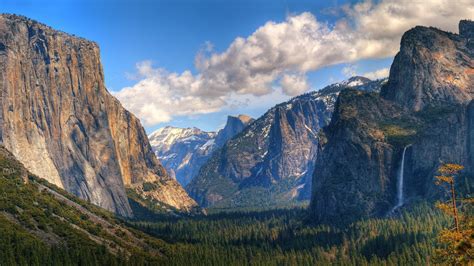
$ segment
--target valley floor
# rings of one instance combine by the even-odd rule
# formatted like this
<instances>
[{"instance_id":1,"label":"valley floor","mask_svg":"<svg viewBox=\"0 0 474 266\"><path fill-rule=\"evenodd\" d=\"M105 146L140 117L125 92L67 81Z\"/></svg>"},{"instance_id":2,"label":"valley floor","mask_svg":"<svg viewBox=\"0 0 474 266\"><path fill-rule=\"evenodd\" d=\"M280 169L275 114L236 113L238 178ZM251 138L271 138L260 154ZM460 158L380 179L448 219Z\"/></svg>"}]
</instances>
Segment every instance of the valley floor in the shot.
<instances>
[{"instance_id":1,"label":"valley floor","mask_svg":"<svg viewBox=\"0 0 474 266\"><path fill-rule=\"evenodd\" d=\"M433 258L436 246L436 238L438 231L448 223L447 219L426 204L420 203L406 211L397 218L375 219L354 223L342 230L334 226L312 225L306 223L305 210L301 208L285 209L278 210L225 212L212 213L205 217L163 219L152 222L134 221L131 225L169 243L164 253L167 258L165 264L170 265L329 265L425 265Z\"/></svg>"}]
</instances>

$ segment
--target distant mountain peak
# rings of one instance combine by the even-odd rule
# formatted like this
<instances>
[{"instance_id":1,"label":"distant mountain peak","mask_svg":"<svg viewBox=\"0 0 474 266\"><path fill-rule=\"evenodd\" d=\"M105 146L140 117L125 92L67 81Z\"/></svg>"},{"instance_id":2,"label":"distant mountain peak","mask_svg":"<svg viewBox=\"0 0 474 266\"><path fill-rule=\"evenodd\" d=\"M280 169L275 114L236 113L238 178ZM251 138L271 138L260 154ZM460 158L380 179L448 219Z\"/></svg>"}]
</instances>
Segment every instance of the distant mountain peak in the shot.
<instances>
[{"instance_id":1,"label":"distant mountain peak","mask_svg":"<svg viewBox=\"0 0 474 266\"><path fill-rule=\"evenodd\" d=\"M361 76L353 76L353 77L338 83L335 84L337 85L347 87L354 87L363 85L368 83L372 81L371 80L365 77Z\"/></svg>"},{"instance_id":2,"label":"distant mountain peak","mask_svg":"<svg viewBox=\"0 0 474 266\"><path fill-rule=\"evenodd\" d=\"M250 123L253 119L253 118L247 115L243 114L239 114L238 116L228 116L230 117L234 117L245 123Z\"/></svg>"},{"instance_id":3,"label":"distant mountain peak","mask_svg":"<svg viewBox=\"0 0 474 266\"><path fill-rule=\"evenodd\" d=\"M242 114L241 114L237 116L228 116L226 124L224 128L220 130L219 131L215 141L218 146L222 146L230 139L240 132L249 124L255 120L249 116Z\"/></svg>"},{"instance_id":4,"label":"distant mountain peak","mask_svg":"<svg viewBox=\"0 0 474 266\"><path fill-rule=\"evenodd\" d=\"M168 126L159 129L155 131L148 136L153 149L156 155L162 162L165 167L182 185L186 185L197 173L202 165L216 149L220 148L225 142L243 130L254 119L247 115L241 114L236 116L228 116L225 127L217 132L207 132L195 127L183 128Z\"/></svg>"},{"instance_id":5,"label":"distant mountain peak","mask_svg":"<svg viewBox=\"0 0 474 266\"><path fill-rule=\"evenodd\" d=\"M199 136L205 139L210 138L214 138L216 134L215 132L207 132L195 127L183 128L176 127L170 126L165 126L155 131L148 136L150 143L155 150L160 149L158 150L166 151L170 149L172 145L173 145L177 142L182 141L188 138L195 136Z\"/></svg>"}]
</instances>

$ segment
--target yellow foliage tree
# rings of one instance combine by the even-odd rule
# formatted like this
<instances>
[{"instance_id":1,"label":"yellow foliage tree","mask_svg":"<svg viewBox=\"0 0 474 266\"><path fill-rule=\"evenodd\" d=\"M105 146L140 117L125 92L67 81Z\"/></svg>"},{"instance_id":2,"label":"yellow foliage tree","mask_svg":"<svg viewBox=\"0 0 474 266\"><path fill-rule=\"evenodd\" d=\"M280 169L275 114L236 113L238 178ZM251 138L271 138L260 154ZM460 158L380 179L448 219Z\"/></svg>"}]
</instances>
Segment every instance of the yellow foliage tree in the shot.
<instances>
[{"instance_id":1,"label":"yellow foliage tree","mask_svg":"<svg viewBox=\"0 0 474 266\"><path fill-rule=\"evenodd\" d=\"M454 219L454 227L440 231L439 240L443 245L443 248L437 250L437 261L444 264L459 265L474 265L474 221L472 213L472 206L474 199L471 198L461 199L457 202L455 184L455 179L464 168L463 166L456 164L444 164L438 168L439 175L435 176L436 180L436 184L445 188L449 191L450 199L445 202L437 202L436 207ZM459 202L462 207L461 212L458 207Z\"/></svg>"}]
</instances>

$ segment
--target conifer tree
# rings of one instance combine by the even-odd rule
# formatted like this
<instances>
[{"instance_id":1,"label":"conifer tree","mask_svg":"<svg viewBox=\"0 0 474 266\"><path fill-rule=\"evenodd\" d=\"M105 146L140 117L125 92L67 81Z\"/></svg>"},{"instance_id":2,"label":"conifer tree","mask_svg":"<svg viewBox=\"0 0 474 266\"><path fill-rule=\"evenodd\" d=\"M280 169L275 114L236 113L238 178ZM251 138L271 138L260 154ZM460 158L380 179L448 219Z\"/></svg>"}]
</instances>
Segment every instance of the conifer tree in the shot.
<instances>
[{"instance_id":1,"label":"conifer tree","mask_svg":"<svg viewBox=\"0 0 474 266\"><path fill-rule=\"evenodd\" d=\"M474 263L474 219L472 213L472 208L473 198L460 199L462 206L461 213L458 207L456 188L456 178L465 167L457 164L444 164L438 168L439 175L435 177L437 185L444 187L448 192L449 196L449 200L437 203L436 207L444 213L452 218L454 222L454 227L442 230L439 235L439 240L443 247L437 250L436 261L454 265L460 265Z\"/></svg>"}]
</instances>

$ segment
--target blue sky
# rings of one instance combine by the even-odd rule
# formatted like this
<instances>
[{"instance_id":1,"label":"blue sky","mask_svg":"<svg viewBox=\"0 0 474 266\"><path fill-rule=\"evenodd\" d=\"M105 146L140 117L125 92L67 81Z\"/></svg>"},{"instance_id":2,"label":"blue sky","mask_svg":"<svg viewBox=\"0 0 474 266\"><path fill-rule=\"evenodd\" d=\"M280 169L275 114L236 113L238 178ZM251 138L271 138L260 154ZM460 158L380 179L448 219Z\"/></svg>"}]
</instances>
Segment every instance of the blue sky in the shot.
<instances>
[{"instance_id":1,"label":"blue sky","mask_svg":"<svg viewBox=\"0 0 474 266\"><path fill-rule=\"evenodd\" d=\"M392 10L397 1L373 1L368 7L354 1L243 0L239 1L205 0L152 1L148 0L101 0L89 1L67 0L60 1L22 0L0 0L0 12L21 14L63 31L95 41L100 45L102 61L107 87L118 95L119 99L141 119L149 133L154 129L167 125L183 127L195 126L207 130L214 130L224 124L227 115L243 113L256 117L261 115L270 107L293 96L298 92L317 89L334 82L345 79L352 74L360 74L387 69L393 60L401 34L415 24L431 23L429 16L413 18L408 9L398 12L395 17L398 21L387 22L387 25L402 25L398 28L387 27L388 36L377 37L371 26L385 10ZM302 18L305 11L308 15L305 19L316 26L327 25L328 34L354 31L359 33L352 39L355 43L361 40L369 46L382 47L376 51L360 48L351 52L357 56L339 58L332 63L333 55L328 55L326 60L304 60L283 65L263 74L272 77L267 89L253 90L238 85L229 85L230 89L217 95L207 87L190 92L185 88L160 82L172 78L175 72L181 83L186 79L181 74L188 70L195 84L211 84L203 77L216 74L216 68L227 68L228 58L212 66L212 60L205 61L211 65L202 70L196 67L196 56L212 42L212 50L208 50L208 60L212 55L229 56L225 53L238 37L247 38L270 21L280 24L291 24L289 17ZM155 93L166 92L163 97L173 97L176 90L176 101L167 105L154 95L154 86L166 86ZM457 14L432 22L451 29L457 22ZM290 82L302 81L303 86L291 85L284 94L283 85L278 85L287 74ZM229 84L233 81L228 77L234 77L242 65L231 65L232 73L226 73ZM332 39L323 50L329 50L341 44ZM340 21L347 22L347 29L335 29ZM141 83L149 87L143 91L136 85ZM131 89L126 93L117 93L126 87ZM316 40L309 40L316 46L322 44ZM426 9L433 10L427 0ZM142 105L151 107L146 110L140 109ZM162 113L168 119L159 119ZM139 63L146 68L136 68ZM262 74L249 72L250 76ZM366 23L366 16L373 21ZM196 112L188 112L186 108L190 108ZM149 110L157 110L152 116ZM418 5L414 9L426 8ZM242 51L248 51L244 44ZM294 42L299 43L294 34ZM308 56L318 57L317 53ZM310 63L313 67L304 67ZM260 45L253 43L251 47Z\"/></svg>"}]
</instances>

